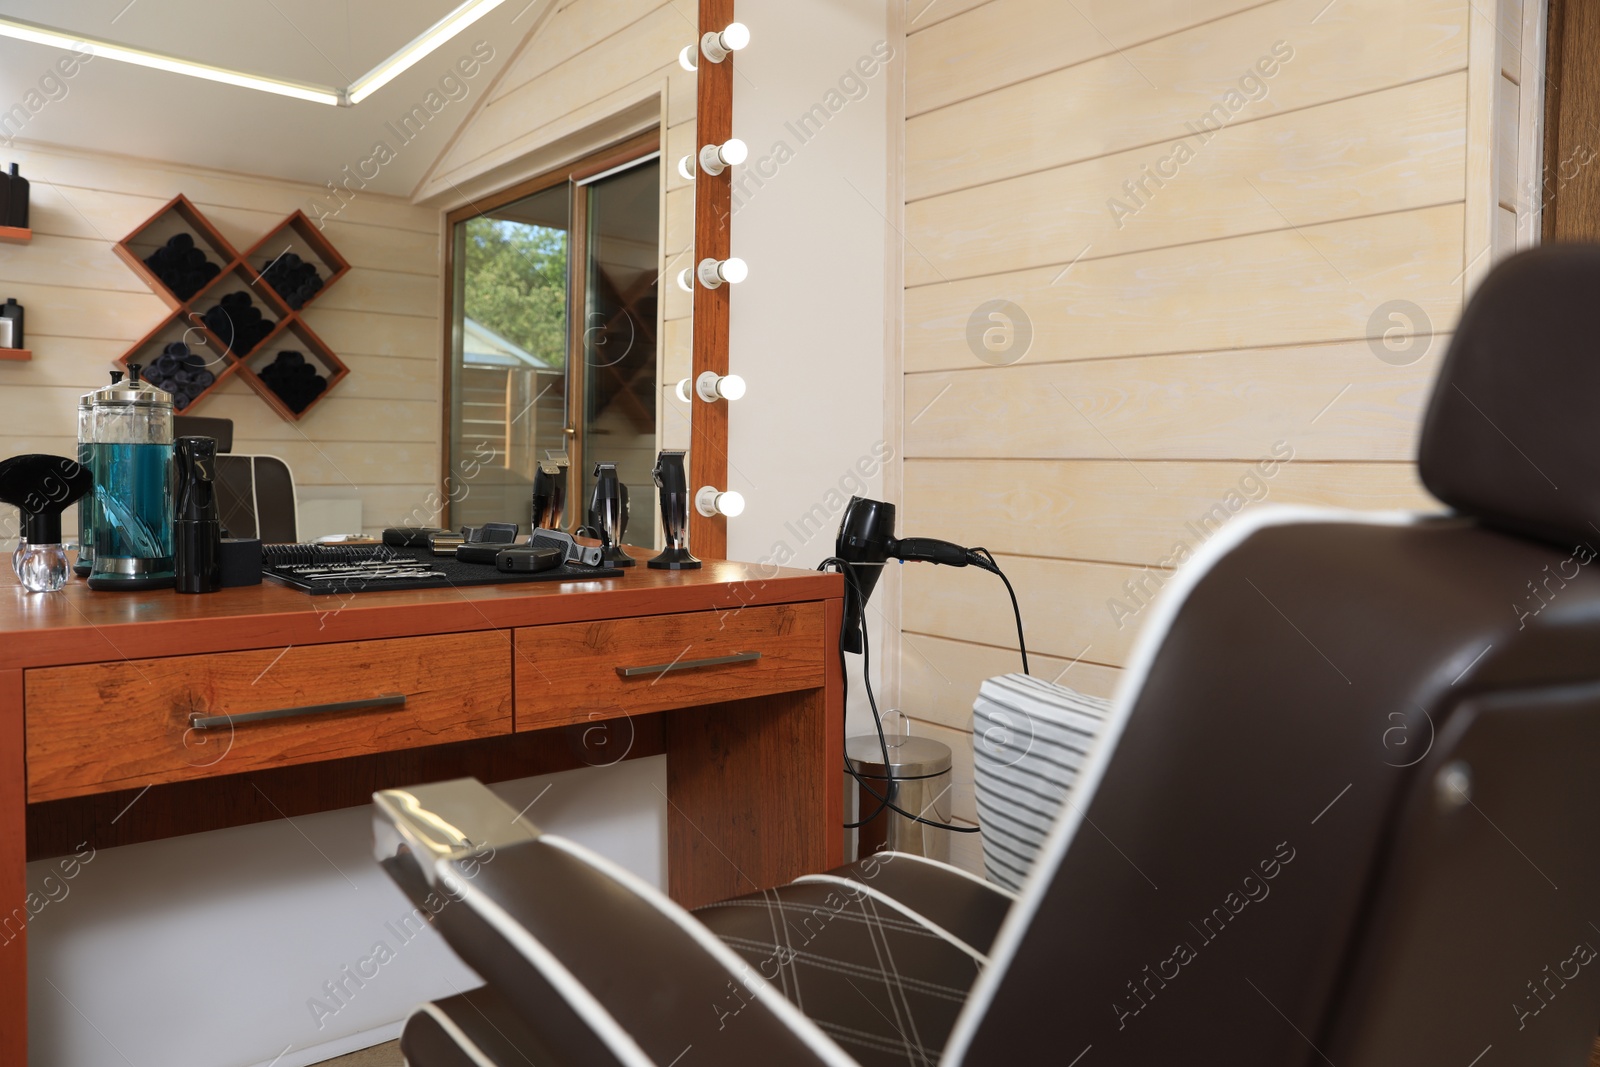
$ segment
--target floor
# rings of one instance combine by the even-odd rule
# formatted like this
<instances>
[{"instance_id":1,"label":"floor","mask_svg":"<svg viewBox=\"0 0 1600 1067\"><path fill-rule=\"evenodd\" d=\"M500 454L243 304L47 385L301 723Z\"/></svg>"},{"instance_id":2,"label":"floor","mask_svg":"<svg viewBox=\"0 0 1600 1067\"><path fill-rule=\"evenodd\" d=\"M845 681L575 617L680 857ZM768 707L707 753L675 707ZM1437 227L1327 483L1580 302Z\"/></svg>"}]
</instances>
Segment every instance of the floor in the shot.
<instances>
[{"instance_id":1,"label":"floor","mask_svg":"<svg viewBox=\"0 0 1600 1067\"><path fill-rule=\"evenodd\" d=\"M399 1050L398 1042L391 1042L324 1062L313 1067L404 1067L404 1061Z\"/></svg>"}]
</instances>

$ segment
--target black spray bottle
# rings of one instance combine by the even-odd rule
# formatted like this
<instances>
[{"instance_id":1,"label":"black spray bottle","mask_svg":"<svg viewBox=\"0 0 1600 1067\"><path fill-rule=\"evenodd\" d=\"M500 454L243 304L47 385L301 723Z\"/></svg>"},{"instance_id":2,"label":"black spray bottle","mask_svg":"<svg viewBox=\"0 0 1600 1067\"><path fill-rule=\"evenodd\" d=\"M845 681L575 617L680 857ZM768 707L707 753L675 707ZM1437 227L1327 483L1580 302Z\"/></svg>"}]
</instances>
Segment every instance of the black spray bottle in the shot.
<instances>
[{"instance_id":1,"label":"black spray bottle","mask_svg":"<svg viewBox=\"0 0 1600 1067\"><path fill-rule=\"evenodd\" d=\"M210 593L221 589L220 560L221 529L214 485L216 441L211 437L189 436L176 439L175 451L177 487L174 532L175 589L181 593Z\"/></svg>"}]
</instances>

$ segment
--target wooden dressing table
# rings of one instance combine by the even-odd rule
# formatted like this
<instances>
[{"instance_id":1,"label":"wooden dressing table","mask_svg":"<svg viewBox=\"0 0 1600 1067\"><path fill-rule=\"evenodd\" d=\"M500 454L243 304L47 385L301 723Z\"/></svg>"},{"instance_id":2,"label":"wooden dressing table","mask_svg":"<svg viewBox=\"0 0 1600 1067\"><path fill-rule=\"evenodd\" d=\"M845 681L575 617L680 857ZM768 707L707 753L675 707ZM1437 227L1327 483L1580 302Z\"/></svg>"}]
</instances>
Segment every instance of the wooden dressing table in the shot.
<instances>
[{"instance_id":1,"label":"wooden dressing table","mask_svg":"<svg viewBox=\"0 0 1600 1067\"><path fill-rule=\"evenodd\" d=\"M0 580L0 1064L26 1064L26 860L70 854L83 843L100 848L365 803L374 789L467 775L493 781L662 753L668 756L668 875L670 895L688 907L765 887L842 863L842 687L837 646L844 584L839 576L711 561L699 572L651 572L641 564L621 579L312 597L273 583L205 595L93 592L76 579L61 594L26 594L8 572Z\"/></svg>"}]
</instances>

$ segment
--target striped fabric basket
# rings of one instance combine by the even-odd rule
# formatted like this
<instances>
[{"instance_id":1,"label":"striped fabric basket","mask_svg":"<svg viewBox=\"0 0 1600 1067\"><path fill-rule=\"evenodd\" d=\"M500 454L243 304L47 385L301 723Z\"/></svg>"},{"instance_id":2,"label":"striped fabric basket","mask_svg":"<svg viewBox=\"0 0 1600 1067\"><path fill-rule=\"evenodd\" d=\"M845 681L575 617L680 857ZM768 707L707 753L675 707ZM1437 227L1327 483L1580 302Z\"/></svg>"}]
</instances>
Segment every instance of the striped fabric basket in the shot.
<instances>
[{"instance_id":1,"label":"striped fabric basket","mask_svg":"<svg viewBox=\"0 0 1600 1067\"><path fill-rule=\"evenodd\" d=\"M1105 727L1112 701L1021 674L1008 674L983 681L973 711L975 791L988 880L1015 892L1025 880L1065 800L1075 786L1080 768Z\"/></svg>"}]
</instances>

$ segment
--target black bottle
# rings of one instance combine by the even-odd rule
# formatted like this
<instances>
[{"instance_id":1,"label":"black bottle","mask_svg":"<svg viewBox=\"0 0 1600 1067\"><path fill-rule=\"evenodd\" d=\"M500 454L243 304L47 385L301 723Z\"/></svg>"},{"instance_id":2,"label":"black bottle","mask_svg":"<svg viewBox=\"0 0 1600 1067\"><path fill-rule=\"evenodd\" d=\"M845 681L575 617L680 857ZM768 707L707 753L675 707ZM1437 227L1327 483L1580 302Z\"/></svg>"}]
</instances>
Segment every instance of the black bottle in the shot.
<instances>
[{"instance_id":1,"label":"black bottle","mask_svg":"<svg viewBox=\"0 0 1600 1067\"><path fill-rule=\"evenodd\" d=\"M220 555L221 531L214 485L216 441L211 437L187 436L177 439L175 448L176 466L176 515L174 523L174 551L175 589L181 593L210 593L221 589Z\"/></svg>"},{"instance_id":2,"label":"black bottle","mask_svg":"<svg viewBox=\"0 0 1600 1067\"><path fill-rule=\"evenodd\" d=\"M29 228L29 181L20 175L18 163L12 162L7 183L9 187L3 225L22 228Z\"/></svg>"},{"instance_id":3,"label":"black bottle","mask_svg":"<svg viewBox=\"0 0 1600 1067\"><path fill-rule=\"evenodd\" d=\"M12 332L11 347L17 349L26 348L24 334L24 308L13 298L7 298L6 302L0 309L0 317L12 320Z\"/></svg>"}]
</instances>

